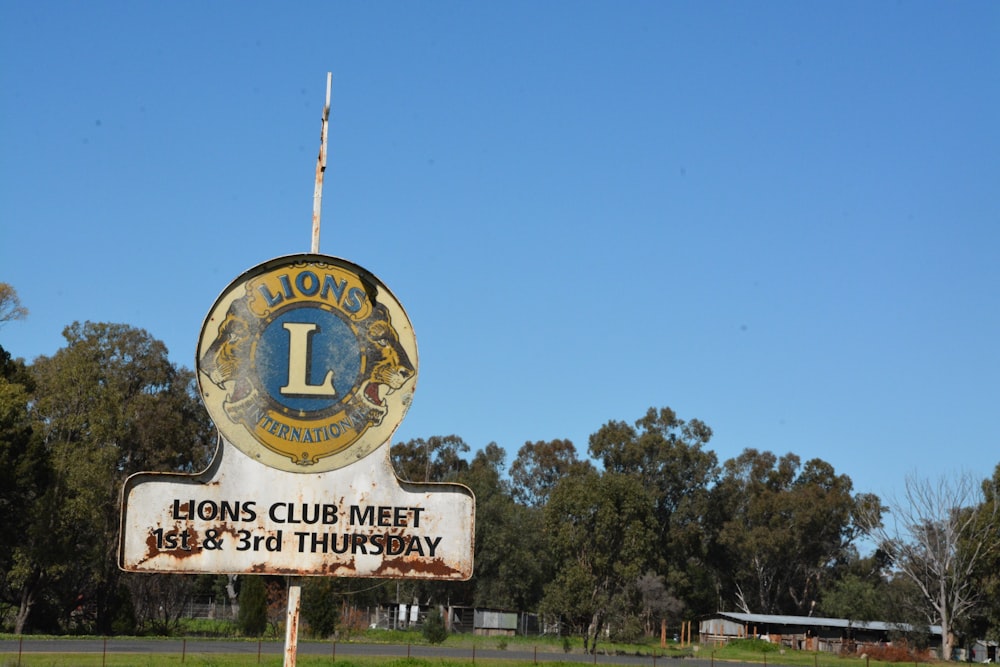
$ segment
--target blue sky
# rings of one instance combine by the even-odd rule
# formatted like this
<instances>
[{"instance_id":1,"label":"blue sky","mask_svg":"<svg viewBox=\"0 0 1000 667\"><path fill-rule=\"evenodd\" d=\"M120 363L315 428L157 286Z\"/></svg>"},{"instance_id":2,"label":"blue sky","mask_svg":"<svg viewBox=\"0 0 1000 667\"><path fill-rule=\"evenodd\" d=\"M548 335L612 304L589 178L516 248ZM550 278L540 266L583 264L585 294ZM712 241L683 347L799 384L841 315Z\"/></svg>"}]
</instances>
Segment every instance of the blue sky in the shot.
<instances>
[{"instance_id":1,"label":"blue sky","mask_svg":"<svg viewBox=\"0 0 1000 667\"><path fill-rule=\"evenodd\" d=\"M720 462L749 447L827 460L861 491L895 494L907 473L927 478L973 470L985 478L1000 460L1000 122L1000 4L993 2L502 2L109 3L11 2L0 4L0 280L14 285L31 316L0 328L0 345L26 360L60 349L62 328L76 320L123 322L146 329L168 345L173 361L191 368L202 321L219 293L244 270L274 256L309 251L313 183L327 70L334 74L321 251L351 260L378 275L404 304L416 331L421 372L414 404L393 440L455 433L476 450L495 440L513 456L524 441L570 438L585 456L588 436L609 420L635 421L652 405L709 423Z\"/></svg>"}]
</instances>

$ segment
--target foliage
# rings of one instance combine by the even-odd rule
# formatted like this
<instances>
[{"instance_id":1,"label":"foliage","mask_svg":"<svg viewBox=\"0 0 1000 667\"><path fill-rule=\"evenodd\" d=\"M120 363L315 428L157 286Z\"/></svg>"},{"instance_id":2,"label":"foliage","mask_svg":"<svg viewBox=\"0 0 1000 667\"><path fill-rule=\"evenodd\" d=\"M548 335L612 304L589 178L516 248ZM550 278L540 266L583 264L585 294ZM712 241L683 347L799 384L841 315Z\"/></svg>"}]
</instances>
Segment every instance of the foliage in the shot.
<instances>
[{"instance_id":1,"label":"foliage","mask_svg":"<svg viewBox=\"0 0 1000 667\"><path fill-rule=\"evenodd\" d=\"M659 619L664 619L671 625L677 624L680 620L680 614L684 607L684 603L672 594L668 588L663 577L650 571L639 577L636 584L642 603L641 621L646 635L652 635L655 630L654 625Z\"/></svg>"},{"instance_id":2,"label":"foliage","mask_svg":"<svg viewBox=\"0 0 1000 667\"><path fill-rule=\"evenodd\" d=\"M857 621L872 621L886 619L886 611L882 602L883 598L877 585L854 574L849 573L826 590L822 596L822 609L823 615L835 618L841 618Z\"/></svg>"},{"instance_id":3,"label":"foliage","mask_svg":"<svg viewBox=\"0 0 1000 667\"><path fill-rule=\"evenodd\" d=\"M435 606L427 613L422 630L423 637L431 644L439 644L446 640L449 634L439 609Z\"/></svg>"},{"instance_id":4,"label":"foliage","mask_svg":"<svg viewBox=\"0 0 1000 667\"><path fill-rule=\"evenodd\" d=\"M20 605L15 629L22 632L40 606L52 605L61 610L63 627L112 634L133 612L134 603L120 595L123 578L117 564L119 492L126 476L140 470L191 470L204 464L211 439L208 421L195 396L192 373L169 363L165 346L144 331L120 324L74 323L63 331L68 345L51 357L39 357L30 368L32 389L29 402L32 435L27 448L15 454L14 468L30 481L23 487L35 496L29 525L18 533L5 594Z\"/></svg>"},{"instance_id":5,"label":"foliage","mask_svg":"<svg viewBox=\"0 0 1000 667\"><path fill-rule=\"evenodd\" d=\"M927 606L914 607L922 588L898 575L904 564L918 559L894 549L907 541L887 542L872 558L859 558L855 549L861 516L878 525L886 509L874 495L852 495L851 480L824 461L749 449L721 464L708 446L713 431L698 419L682 420L670 408L651 408L636 422L609 421L590 437L587 461L568 440L525 442L506 471L504 450L493 442L473 453L459 436L434 436L393 445L390 458L401 477L415 481L456 482L469 486L476 495L475 573L469 582L333 580L309 579L303 590L303 616L315 635L328 637L342 611L341 629L358 624L350 610L393 600L436 606L450 604L513 610L538 610L561 620L564 630L583 637L585 650L594 651L597 637L628 639L656 634L662 619L671 624L733 605L755 612L805 613L906 622L919 629L930 621ZM169 363L164 346L144 331L124 325L85 323L66 327L66 347L29 365L0 349L0 601L4 622L18 631L174 633L181 631L181 610L193 594L235 599L234 577L123 574L117 567L118 505L122 480L136 470L193 472L206 464L214 434L195 393L193 373ZM974 565L966 570L969 583L980 593L951 625L966 637L996 636L1000 627L1000 557L995 543L982 538L995 532L1000 465L982 494L945 516L976 527L953 541L954 553ZM283 620L285 591L281 581L265 581L263 623L250 634L259 634ZM923 545L938 545L944 523L916 523ZM260 577L240 577L244 595L258 584ZM907 641L922 641L917 631Z\"/></svg>"},{"instance_id":6,"label":"foliage","mask_svg":"<svg viewBox=\"0 0 1000 667\"><path fill-rule=\"evenodd\" d=\"M851 493L852 483L846 475L837 475L829 464L819 459L810 460L803 467L798 456L788 454L779 458L772 453L747 449L737 457L726 462L723 475L713 494L718 514L725 517L717 534L716 565L725 585L743 612L810 614L832 564L843 558L857 533L852 520L856 501Z\"/></svg>"},{"instance_id":7,"label":"foliage","mask_svg":"<svg viewBox=\"0 0 1000 667\"><path fill-rule=\"evenodd\" d=\"M524 506L514 501L509 486L503 476L503 451L494 442L474 456L468 472L460 479L472 489L476 496L475 555L474 591L467 602L475 606L505 609L530 609L536 607L547 572L545 537L541 529L541 511L537 508ZM452 601L460 598L452 594Z\"/></svg>"},{"instance_id":8,"label":"foliage","mask_svg":"<svg viewBox=\"0 0 1000 667\"><path fill-rule=\"evenodd\" d=\"M635 582L652 561L655 551L656 528L652 504L645 488L633 477L616 472L590 473L563 478L554 488L545 510L545 526L555 561L560 564L551 583L546 586L541 608L544 613L560 614L584 632L584 650L596 651L596 641L604 629L609 608L622 605L625 599L635 594Z\"/></svg>"},{"instance_id":9,"label":"foliage","mask_svg":"<svg viewBox=\"0 0 1000 667\"><path fill-rule=\"evenodd\" d=\"M10 321L21 320L27 317L28 311L21 303L18 295L15 289L7 283L0 282L0 325Z\"/></svg>"},{"instance_id":10,"label":"foliage","mask_svg":"<svg viewBox=\"0 0 1000 667\"><path fill-rule=\"evenodd\" d=\"M600 461L606 471L619 473L637 480L649 496L656 526L655 543L657 562L652 565L657 573L664 576L671 590L683 597L696 613L706 613L717 610L716 601L711 593L718 588L708 572L710 540L714 522L722 519L711 515L710 492L718 477L717 455L705 448L712 435L711 429L700 420L681 420L671 408L650 409L632 425L619 421L608 422L589 438L590 455Z\"/></svg>"},{"instance_id":11,"label":"foliage","mask_svg":"<svg viewBox=\"0 0 1000 667\"><path fill-rule=\"evenodd\" d=\"M433 436L425 440L421 438L393 445L390 453L393 464L400 477L407 480L421 482L442 482L455 481L456 477L468 469L468 463L461 456L469 451L469 447L459 436Z\"/></svg>"},{"instance_id":12,"label":"foliage","mask_svg":"<svg viewBox=\"0 0 1000 667\"><path fill-rule=\"evenodd\" d=\"M332 635L335 629L339 615L338 611L337 588L335 580L327 577L320 578L310 578L302 585L301 598L301 615L308 624L312 636L316 638L324 638Z\"/></svg>"},{"instance_id":13,"label":"foliage","mask_svg":"<svg viewBox=\"0 0 1000 667\"><path fill-rule=\"evenodd\" d=\"M979 599L979 581L975 575L987 561L996 557L997 543L996 535L1000 529L1000 513L995 502L988 502L993 485L980 486L970 474L952 478L942 477L935 481L908 476L905 483L905 501L895 500L889 504L891 523L883 521L881 514L866 515L864 525L867 532L892 559L894 567L915 587L929 617L942 626L944 657L952 656L954 630L972 617Z\"/></svg>"},{"instance_id":14,"label":"foliage","mask_svg":"<svg viewBox=\"0 0 1000 667\"><path fill-rule=\"evenodd\" d=\"M963 553L962 559L968 561L972 553L981 552L970 572L970 576L979 595L976 606L966 618L956 621L956 625L967 639L980 638L1000 642L1000 539L995 539L984 544L977 543L975 535L988 535L988 524L994 524L994 536L1000 533L1000 463L998 463L991 478L982 482L983 501L976 509L976 526L959 542L959 550Z\"/></svg>"},{"instance_id":15,"label":"foliage","mask_svg":"<svg viewBox=\"0 0 1000 667\"><path fill-rule=\"evenodd\" d=\"M240 579L238 626L241 632L246 636L258 637L262 636L267 628L268 619L267 593L263 576L245 575Z\"/></svg>"},{"instance_id":16,"label":"foliage","mask_svg":"<svg viewBox=\"0 0 1000 667\"><path fill-rule=\"evenodd\" d=\"M510 468L510 475L514 500L529 507L541 507L546 503L550 492L560 478L569 475L585 472L591 464L578 459L575 447L569 439L548 441L526 442L519 450Z\"/></svg>"}]
</instances>

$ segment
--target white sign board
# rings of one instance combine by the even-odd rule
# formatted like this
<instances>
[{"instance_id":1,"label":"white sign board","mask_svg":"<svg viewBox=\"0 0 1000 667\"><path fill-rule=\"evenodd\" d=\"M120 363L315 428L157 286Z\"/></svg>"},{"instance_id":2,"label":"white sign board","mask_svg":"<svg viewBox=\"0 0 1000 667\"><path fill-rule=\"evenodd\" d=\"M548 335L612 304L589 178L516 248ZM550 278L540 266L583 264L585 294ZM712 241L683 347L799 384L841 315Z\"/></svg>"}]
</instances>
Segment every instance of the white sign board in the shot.
<instances>
[{"instance_id":1,"label":"white sign board","mask_svg":"<svg viewBox=\"0 0 1000 667\"><path fill-rule=\"evenodd\" d=\"M473 574L474 496L464 485L404 482L395 477L389 458L389 439L410 405L417 374L416 343L409 320L394 296L373 275L343 260L319 255L297 255L269 261L241 275L220 295L205 321L198 348L198 378L202 397L220 432L220 445L211 466L201 474L140 473L127 479L123 492L119 564L124 570L148 572L240 573L466 580Z\"/></svg>"}]
</instances>

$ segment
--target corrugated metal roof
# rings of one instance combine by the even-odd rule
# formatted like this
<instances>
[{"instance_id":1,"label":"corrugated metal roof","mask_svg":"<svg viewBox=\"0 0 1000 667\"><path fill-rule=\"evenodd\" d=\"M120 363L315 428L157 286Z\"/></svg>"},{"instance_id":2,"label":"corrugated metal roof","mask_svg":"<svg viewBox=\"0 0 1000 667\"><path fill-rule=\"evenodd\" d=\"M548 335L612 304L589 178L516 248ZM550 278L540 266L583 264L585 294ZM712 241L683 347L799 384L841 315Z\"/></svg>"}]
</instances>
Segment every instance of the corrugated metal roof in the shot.
<instances>
[{"instance_id":1,"label":"corrugated metal roof","mask_svg":"<svg viewBox=\"0 0 1000 667\"><path fill-rule=\"evenodd\" d=\"M753 614L733 612L717 612L715 616L743 623L790 625L825 627L859 628L883 631L910 630L911 626L905 623L894 623L878 621L854 621L846 619L806 616L773 615L767 614ZM941 626L928 626L932 634L941 635Z\"/></svg>"}]
</instances>

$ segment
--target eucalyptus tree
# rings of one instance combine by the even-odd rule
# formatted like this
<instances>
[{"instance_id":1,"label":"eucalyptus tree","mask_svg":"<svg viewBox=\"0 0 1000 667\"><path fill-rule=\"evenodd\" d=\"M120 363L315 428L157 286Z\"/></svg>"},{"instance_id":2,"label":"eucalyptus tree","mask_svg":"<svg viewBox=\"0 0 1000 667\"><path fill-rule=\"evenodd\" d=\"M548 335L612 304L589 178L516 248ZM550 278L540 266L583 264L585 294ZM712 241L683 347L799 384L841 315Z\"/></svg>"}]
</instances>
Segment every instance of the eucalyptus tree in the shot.
<instances>
[{"instance_id":1,"label":"eucalyptus tree","mask_svg":"<svg viewBox=\"0 0 1000 667\"><path fill-rule=\"evenodd\" d=\"M718 477L719 469L716 454L707 448L712 435L711 428L698 419L682 420L668 407L657 409L649 408L646 414L632 424L621 421L609 421L589 438L589 453L605 470L629 476L638 481L649 494L656 523L656 540L657 562L652 565L654 572L663 576L671 595L686 601L693 613L707 613L716 610L713 593L716 588L708 567L710 535L706 533L712 508L709 502L711 489Z\"/></svg>"},{"instance_id":2,"label":"eucalyptus tree","mask_svg":"<svg viewBox=\"0 0 1000 667\"><path fill-rule=\"evenodd\" d=\"M817 458L802 464L798 456L790 453L779 458L771 452L746 449L738 456L725 462L722 478L713 490L716 517L724 517L716 536L715 563L725 594L743 612L809 614L818 601L820 592L837 562L844 558L860 531L854 519L858 503L869 499L852 497L852 481L845 475L837 475L831 465Z\"/></svg>"},{"instance_id":3,"label":"eucalyptus tree","mask_svg":"<svg viewBox=\"0 0 1000 667\"><path fill-rule=\"evenodd\" d=\"M416 482L443 482L454 481L468 469L469 463L462 457L470 451L469 446L457 435L413 439L392 445L390 453L391 460L397 474L403 479Z\"/></svg>"},{"instance_id":4,"label":"eucalyptus tree","mask_svg":"<svg viewBox=\"0 0 1000 667\"><path fill-rule=\"evenodd\" d=\"M491 443L475 454L467 472L459 479L474 491L476 498L475 536L475 571L471 583L473 587L470 603L479 607L521 610L537 608L550 561L545 536L541 529L541 516L538 511L515 502L510 485L504 474L505 451L495 443Z\"/></svg>"},{"instance_id":5,"label":"eucalyptus tree","mask_svg":"<svg viewBox=\"0 0 1000 667\"><path fill-rule=\"evenodd\" d=\"M995 642L1000 641L1000 525L993 530L996 537L991 544L976 544L967 538L960 545L960 549L967 552L986 547L985 553L978 559L972 575L980 595L978 604L965 625L965 629L970 636L977 638L984 638ZM984 524L993 522L1000 511L1000 464L996 465L991 478L984 480L982 484L983 501L977 511L977 522ZM970 537L983 533L978 530L970 532Z\"/></svg>"},{"instance_id":6,"label":"eucalyptus tree","mask_svg":"<svg viewBox=\"0 0 1000 667\"><path fill-rule=\"evenodd\" d=\"M593 467L590 462L579 459L574 445L570 440L559 439L550 441L526 442L519 450L510 468L510 477L514 498L526 506L538 508L545 504L551 490L560 479L567 475L584 472Z\"/></svg>"},{"instance_id":7,"label":"eucalyptus tree","mask_svg":"<svg viewBox=\"0 0 1000 667\"><path fill-rule=\"evenodd\" d=\"M36 605L41 591L41 570L31 559L31 544L45 542L46 536L40 526L45 524L46 492L50 485L51 469L47 455L31 422L30 405L35 383L22 359L15 360L0 346L0 601L17 610L14 623L16 633L22 633L26 628L29 610Z\"/></svg>"},{"instance_id":8,"label":"eucalyptus tree","mask_svg":"<svg viewBox=\"0 0 1000 667\"><path fill-rule=\"evenodd\" d=\"M544 509L544 525L549 547L557 565L552 581L546 586L541 608L543 612L561 617L583 633L585 651L594 652L598 640L609 621L608 614L611 609L633 609L637 618L641 612L641 597L637 583L655 560L657 531L653 500L645 486L636 477L612 471L599 472L591 471L565 477L556 484Z\"/></svg>"},{"instance_id":9,"label":"eucalyptus tree","mask_svg":"<svg viewBox=\"0 0 1000 667\"><path fill-rule=\"evenodd\" d=\"M113 618L127 602L117 564L119 501L122 484L128 475L140 471L194 471L206 464L214 440L210 423L196 396L193 372L170 363L165 346L145 331L124 324L75 323L64 330L67 345L52 356L38 358L31 367L36 387L33 401L34 427L42 438L53 479L46 496L47 512L42 526L47 541L35 545L28 560L47 583L61 586L66 613L74 606L94 610L94 630L111 633Z\"/></svg>"}]
</instances>

